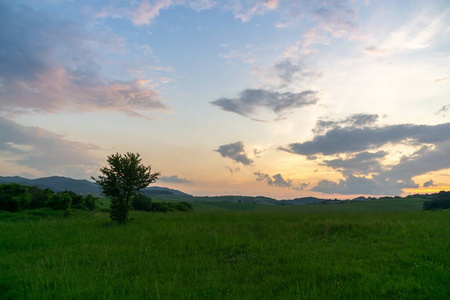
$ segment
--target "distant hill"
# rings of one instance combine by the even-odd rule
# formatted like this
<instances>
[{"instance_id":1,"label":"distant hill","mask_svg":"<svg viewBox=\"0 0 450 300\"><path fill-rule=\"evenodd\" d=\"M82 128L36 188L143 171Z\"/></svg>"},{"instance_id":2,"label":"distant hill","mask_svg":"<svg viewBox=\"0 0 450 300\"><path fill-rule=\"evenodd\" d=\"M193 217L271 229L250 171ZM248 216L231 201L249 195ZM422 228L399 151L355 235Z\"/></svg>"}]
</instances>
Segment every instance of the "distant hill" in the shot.
<instances>
[{"instance_id":1,"label":"distant hill","mask_svg":"<svg viewBox=\"0 0 450 300\"><path fill-rule=\"evenodd\" d=\"M326 203L324 202L331 200L329 199L322 199L314 197L304 197L300 198L296 198L291 200L282 200L278 202L283 205L303 205L315 203Z\"/></svg>"},{"instance_id":2,"label":"distant hill","mask_svg":"<svg viewBox=\"0 0 450 300\"><path fill-rule=\"evenodd\" d=\"M148 187L142 190L142 193L149 196L162 195L171 195L185 197L193 197L192 195L182 192L178 190L162 187L156 186L152 186L154 187Z\"/></svg>"},{"instance_id":3,"label":"distant hill","mask_svg":"<svg viewBox=\"0 0 450 300\"><path fill-rule=\"evenodd\" d=\"M9 183L17 183L30 186L36 186L43 189L48 188L56 192L60 192L66 190L70 190L80 194L87 194L100 195L102 191L96 183L86 180L80 180L64 177L56 176L34 179L28 179L17 176L5 176L7 177L0 176L0 184ZM186 193L176 190L163 187L158 187L148 187L143 190L143 193L150 196L163 195L172 195L182 197L193 197Z\"/></svg>"}]
</instances>

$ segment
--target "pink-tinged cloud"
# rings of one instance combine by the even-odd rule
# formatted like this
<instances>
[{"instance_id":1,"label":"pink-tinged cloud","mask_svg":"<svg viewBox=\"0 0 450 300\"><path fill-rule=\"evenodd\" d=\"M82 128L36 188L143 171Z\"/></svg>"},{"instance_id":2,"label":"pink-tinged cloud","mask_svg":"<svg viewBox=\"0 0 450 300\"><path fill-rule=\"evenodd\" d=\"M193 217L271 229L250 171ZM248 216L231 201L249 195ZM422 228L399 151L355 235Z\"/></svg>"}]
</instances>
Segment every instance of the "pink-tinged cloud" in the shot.
<instances>
[{"instance_id":1,"label":"pink-tinged cloud","mask_svg":"<svg viewBox=\"0 0 450 300\"><path fill-rule=\"evenodd\" d=\"M66 139L66 137L38 127L32 127L24 126L6 118L0 117L0 126L2 129L0 132L0 149L4 154L7 161L43 172L42 175L62 175L69 174L74 168L78 170L81 175L85 175L98 169L98 164L91 152L100 150L100 147L91 143L83 143Z\"/></svg>"},{"instance_id":2,"label":"pink-tinged cloud","mask_svg":"<svg viewBox=\"0 0 450 300\"><path fill-rule=\"evenodd\" d=\"M268 11L277 9L279 5L279 0L270 0L266 1L253 1L248 9L244 3L237 2L232 8L235 17L243 22L248 22L254 17L258 15L264 15Z\"/></svg>"},{"instance_id":3,"label":"pink-tinged cloud","mask_svg":"<svg viewBox=\"0 0 450 300\"><path fill-rule=\"evenodd\" d=\"M0 56L0 110L12 113L34 111L56 113L62 110L82 111L101 110L114 110L124 112L133 116L142 116L141 111L168 110L155 87L157 84L147 79L144 73L135 69L135 79L118 79L107 77L102 69L104 61L109 54L120 55L126 45L116 36L105 31L100 35L90 32L85 24L60 19L56 16L21 6L16 8L6 6L0 24L1 28L15 28L0 35L0 43L3 47Z\"/></svg>"},{"instance_id":4,"label":"pink-tinged cloud","mask_svg":"<svg viewBox=\"0 0 450 300\"><path fill-rule=\"evenodd\" d=\"M133 24L139 26L144 25L148 25L159 15L161 10L169 8L172 4L172 0L155 1L151 5L148 0L143 0L138 7L131 12L131 20Z\"/></svg>"}]
</instances>

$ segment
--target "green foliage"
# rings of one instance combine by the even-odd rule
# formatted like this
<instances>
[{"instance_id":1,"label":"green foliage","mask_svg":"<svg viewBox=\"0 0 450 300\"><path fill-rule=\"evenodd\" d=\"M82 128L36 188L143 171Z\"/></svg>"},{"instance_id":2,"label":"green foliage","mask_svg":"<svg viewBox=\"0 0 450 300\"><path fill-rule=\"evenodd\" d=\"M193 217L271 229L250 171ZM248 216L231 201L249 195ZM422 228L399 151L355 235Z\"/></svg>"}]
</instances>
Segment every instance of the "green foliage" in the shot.
<instances>
[{"instance_id":1,"label":"green foliage","mask_svg":"<svg viewBox=\"0 0 450 300\"><path fill-rule=\"evenodd\" d=\"M133 209L143 211L151 211L152 209L152 204L151 197L148 196L140 193L137 193L132 199L132 205Z\"/></svg>"},{"instance_id":2,"label":"green foliage","mask_svg":"<svg viewBox=\"0 0 450 300\"><path fill-rule=\"evenodd\" d=\"M170 209L168 204L164 202L153 202L151 207L151 211L158 212L168 212L169 210Z\"/></svg>"},{"instance_id":3,"label":"green foliage","mask_svg":"<svg viewBox=\"0 0 450 300\"><path fill-rule=\"evenodd\" d=\"M424 202L423 205L423 209L426 210L448 209L450 209L450 192L441 191L436 196L435 194L435 199L428 201Z\"/></svg>"},{"instance_id":4,"label":"green foliage","mask_svg":"<svg viewBox=\"0 0 450 300\"><path fill-rule=\"evenodd\" d=\"M55 210L66 210L71 208L72 199L70 195L66 193L58 193L60 194L55 194L50 197L46 202L46 206L51 208Z\"/></svg>"},{"instance_id":5,"label":"green foliage","mask_svg":"<svg viewBox=\"0 0 450 300\"><path fill-rule=\"evenodd\" d=\"M179 202L174 204L176 205L174 206L176 210L186 212L191 211L193 210L192 205L188 202Z\"/></svg>"},{"instance_id":6,"label":"green foliage","mask_svg":"<svg viewBox=\"0 0 450 300\"><path fill-rule=\"evenodd\" d=\"M45 189L41 189L35 186L29 186L28 189L32 197L31 201L27 208L30 209L42 208L45 207L45 204L47 201L54 193L53 191L47 188Z\"/></svg>"},{"instance_id":7,"label":"green foliage","mask_svg":"<svg viewBox=\"0 0 450 300\"><path fill-rule=\"evenodd\" d=\"M72 204L71 204L73 208L85 208L83 201L83 196L76 193L70 190L65 190L67 191L61 192L67 194L72 198Z\"/></svg>"},{"instance_id":8,"label":"green foliage","mask_svg":"<svg viewBox=\"0 0 450 300\"><path fill-rule=\"evenodd\" d=\"M31 195L28 190L28 187L19 184L12 183L8 184L4 184L0 185L0 210L10 211L11 212L15 212L25 208L30 204L31 200Z\"/></svg>"},{"instance_id":9,"label":"green foliage","mask_svg":"<svg viewBox=\"0 0 450 300\"><path fill-rule=\"evenodd\" d=\"M98 198L93 196L92 194L87 194L83 199L83 206L89 210L92 211L96 209L97 209L97 204Z\"/></svg>"},{"instance_id":10,"label":"green foliage","mask_svg":"<svg viewBox=\"0 0 450 300\"><path fill-rule=\"evenodd\" d=\"M129 153L122 155L117 153L107 157L108 167L100 168L101 175L97 178L91 177L102 189L105 196L109 197L111 201L110 212L110 219L120 224L125 224L128 220L129 211L132 207L131 200L139 191L157 180L160 173L151 173L151 166L146 167L141 162L140 154Z\"/></svg>"}]
</instances>

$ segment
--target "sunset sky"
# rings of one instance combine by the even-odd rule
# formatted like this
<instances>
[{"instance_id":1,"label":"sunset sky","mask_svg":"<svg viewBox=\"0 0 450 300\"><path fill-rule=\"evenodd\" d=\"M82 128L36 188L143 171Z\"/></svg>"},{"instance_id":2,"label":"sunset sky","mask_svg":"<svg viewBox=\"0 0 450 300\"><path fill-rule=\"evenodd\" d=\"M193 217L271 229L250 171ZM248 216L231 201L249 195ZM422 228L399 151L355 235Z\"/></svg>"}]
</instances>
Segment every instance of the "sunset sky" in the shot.
<instances>
[{"instance_id":1,"label":"sunset sky","mask_svg":"<svg viewBox=\"0 0 450 300\"><path fill-rule=\"evenodd\" d=\"M351 198L361 195L400 195L450 190L450 5L448 0L360 1L331 0L315 1L273 0L138 0L132 1L52 0L0 1L0 175L33 178L57 175L83 179L98 175L99 168L105 165L107 156L115 153L138 152L153 171L162 173L157 185L181 190L194 195L261 195L282 199L310 196L329 198Z\"/></svg>"}]
</instances>

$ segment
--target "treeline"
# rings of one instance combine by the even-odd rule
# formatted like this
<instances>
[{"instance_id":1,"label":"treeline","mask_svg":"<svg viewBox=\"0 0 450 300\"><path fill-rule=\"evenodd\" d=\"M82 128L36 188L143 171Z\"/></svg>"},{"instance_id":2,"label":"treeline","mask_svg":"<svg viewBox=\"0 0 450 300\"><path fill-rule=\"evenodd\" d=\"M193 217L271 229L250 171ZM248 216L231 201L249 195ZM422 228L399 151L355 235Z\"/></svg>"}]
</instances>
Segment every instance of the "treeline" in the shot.
<instances>
[{"instance_id":1,"label":"treeline","mask_svg":"<svg viewBox=\"0 0 450 300\"><path fill-rule=\"evenodd\" d=\"M44 189L34 186L27 186L15 183L0 184L0 210L15 212L30 209L49 208L57 210L67 211L71 209L84 209L92 211L98 208L97 204L99 199L90 194L84 196L69 190L61 192L55 192L49 188ZM143 194L138 194L132 198L132 208L136 210L154 212L162 212L179 211L186 212L194 210L189 202L176 202L172 203L160 202L153 202L151 198Z\"/></svg>"},{"instance_id":2,"label":"treeline","mask_svg":"<svg viewBox=\"0 0 450 300\"><path fill-rule=\"evenodd\" d=\"M450 209L450 192L442 191L440 192L434 196L434 199L427 201L424 202L423 207L424 210L448 209Z\"/></svg>"},{"instance_id":3,"label":"treeline","mask_svg":"<svg viewBox=\"0 0 450 300\"><path fill-rule=\"evenodd\" d=\"M133 209L143 211L161 212L178 211L187 212L193 210L191 203L187 202L168 202L170 203L164 202L153 202L150 197L143 194L136 194L132 199L132 205Z\"/></svg>"},{"instance_id":4,"label":"treeline","mask_svg":"<svg viewBox=\"0 0 450 300\"><path fill-rule=\"evenodd\" d=\"M72 208L94 210L97 208L97 203L98 198L90 194L83 196L71 191L55 192L49 188L44 189L34 186L27 186L15 183L9 183L0 185L0 210L15 212L27 209L50 208L56 210L69 210Z\"/></svg>"}]
</instances>

